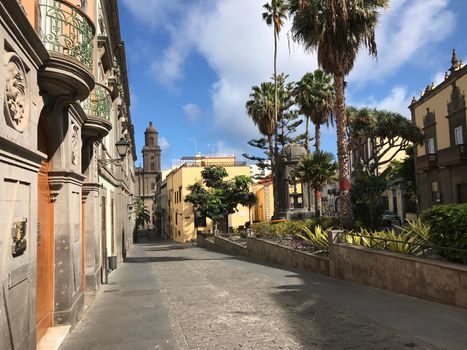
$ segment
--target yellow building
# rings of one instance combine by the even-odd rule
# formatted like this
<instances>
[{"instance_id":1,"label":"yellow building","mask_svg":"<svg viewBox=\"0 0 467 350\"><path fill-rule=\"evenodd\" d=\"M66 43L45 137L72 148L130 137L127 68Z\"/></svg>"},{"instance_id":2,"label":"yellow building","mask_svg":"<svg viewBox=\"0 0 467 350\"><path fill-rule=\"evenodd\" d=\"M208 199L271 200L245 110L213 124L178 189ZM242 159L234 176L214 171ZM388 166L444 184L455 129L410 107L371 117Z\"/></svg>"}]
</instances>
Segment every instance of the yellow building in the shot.
<instances>
[{"instance_id":1,"label":"yellow building","mask_svg":"<svg viewBox=\"0 0 467 350\"><path fill-rule=\"evenodd\" d=\"M201 173L205 166L215 165L224 167L228 174L227 180L239 175L249 175L249 168L245 162L238 162L234 156L198 156L194 157L185 157L176 163L174 168L167 176L167 211L169 227L169 236L173 239L180 242L185 242L196 238L197 231L213 231L213 222L208 218L195 216L193 208L191 204L185 202L186 195L190 193L188 187L202 180ZM239 206L236 213L229 215L228 220L228 226L235 228L246 225L244 224L249 221L249 208L241 206Z\"/></svg>"},{"instance_id":2,"label":"yellow building","mask_svg":"<svg viewBox=\"0 0 467 350\"><path fill-rule=\"evenodd\" d=\"M444 81L436 86L432 84L427 86L424 92L418 100L414 97L410 107L412 114L412 120L418 127L422 129L425 136L425 143L416 147L415 158L420 209L426 209L436 204L467 203L467 180L466 176L467 170L467 125L466 106L467 80L467 66L463 65L454 50L451 61L451 68L446 72Z\"/></svg>"},{"instance_id":3,"label":"yellow building","mask_svg":"<svg viewBox=\"0 0 467 350\"><path fill-rule=\"evenodd\" d=\"M255 195L257 199L257 203L252 210L252 214L253 222L263 222L270 221L274 213L274 209L273 186L272 181L270 177L266 179L254 184L252 187L252 191Z\"/></svg>"}]
</instances>

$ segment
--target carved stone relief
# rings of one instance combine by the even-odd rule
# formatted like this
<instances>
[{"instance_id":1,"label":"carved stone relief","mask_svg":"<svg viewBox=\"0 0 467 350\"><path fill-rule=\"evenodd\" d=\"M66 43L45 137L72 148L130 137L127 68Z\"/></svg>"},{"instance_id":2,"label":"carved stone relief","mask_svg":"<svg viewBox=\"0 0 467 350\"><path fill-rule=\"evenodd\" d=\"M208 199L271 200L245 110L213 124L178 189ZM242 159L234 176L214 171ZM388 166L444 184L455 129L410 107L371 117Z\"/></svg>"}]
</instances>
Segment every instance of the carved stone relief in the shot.
<instances>
[{"instance_id":1,"label":"carved stone relief","mask_svg":"<svg viewBox=\"0 0 467 350\"><path fill-rule=\"evenodd\" d=\"M8 125L12 127L19 132L23 132L27 125L29 118L29 106L28 108L29 99L27 87L26 71L23 63L19 57L15 54L10 52L5 54L4 58L5 76L6 76L5 87L4 114Z\"/></svg>"},{"instance_id":2,"label":"carved stone relief","mask_svg":"<svg viewBox=\"0 0 467 350\"><path fill-rule=\"evenodd\" d=\"M72 122L71 127L71 133L72 131L71 138L71 161L73 165L77 165L78 163L79 153L79 133L78 135L79 128L76 124Z\"/></svg>"}]
</instances>

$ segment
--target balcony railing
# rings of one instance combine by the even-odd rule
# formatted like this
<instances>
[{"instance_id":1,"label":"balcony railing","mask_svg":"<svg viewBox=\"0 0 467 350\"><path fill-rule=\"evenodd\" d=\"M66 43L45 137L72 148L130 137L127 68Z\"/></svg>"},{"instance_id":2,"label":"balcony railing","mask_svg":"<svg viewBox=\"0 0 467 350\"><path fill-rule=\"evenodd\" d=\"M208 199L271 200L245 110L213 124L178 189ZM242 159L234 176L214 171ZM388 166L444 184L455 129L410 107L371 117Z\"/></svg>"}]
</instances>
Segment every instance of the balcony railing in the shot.
<instances>
[{"instance_id":1,"label":"balcony railing","mask_svg":"<svg viewBox=\"0 0 467 350\"><path fill-rule=\"evenodd\" d=\"M92 71L93 59L93 40L95 33L95 27L92 21L83 11L64 0L39 0L38 4L40 12L40 30L39 34L46 49L53 52L57 52L71 57L75 59Z\"/></svg>"},{"instance_id":2,"label":"balcony railing","mask_svg":"<svg viewBox=\"0 0 467 350\"><path fill-rule=\"evenodd\" d=\"M99 117L110 121L112 101L110 91L103 85L96 83L94 90L90 94L88 98L85 101L81 102L81 106L88 116Z\"/></svg>"}]
</instances>

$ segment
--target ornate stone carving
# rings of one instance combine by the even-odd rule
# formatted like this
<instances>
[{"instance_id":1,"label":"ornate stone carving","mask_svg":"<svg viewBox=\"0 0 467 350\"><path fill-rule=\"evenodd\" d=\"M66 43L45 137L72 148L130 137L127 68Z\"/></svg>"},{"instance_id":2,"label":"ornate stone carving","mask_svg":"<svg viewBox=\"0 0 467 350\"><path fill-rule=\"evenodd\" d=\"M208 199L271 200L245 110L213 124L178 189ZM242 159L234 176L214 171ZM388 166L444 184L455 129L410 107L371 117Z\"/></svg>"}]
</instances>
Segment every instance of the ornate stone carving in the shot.
<instances>
[{"instance_id":1,"label":"ornate stone carving","mask_svg":"<svg viewBox=\"0 0 467 350\"><path fill-rule=\"evenodd\" d=\"M79 128L76 124L72 122L71 125L71 133L72 131L71 138L71 161L73 165L77 165L79 158L79 153L78 155L79 149L79 136L78 134Z\"/></svg>"},{"instance_id":2,"label":"ornate stone carving","mask_svg":"<svg viewBox=\"0 0 467 350\"><path fill-rule=\"evenodd\" d=\"M10 52L6 54L4 58L5 74L5 85L4 114L8 125L20 132L23 132L27 125L29 118L29 110L28 106L29 100L27 87L26 72L24 65L19 57L15 54Z\"/></svg>"}]
</instances>

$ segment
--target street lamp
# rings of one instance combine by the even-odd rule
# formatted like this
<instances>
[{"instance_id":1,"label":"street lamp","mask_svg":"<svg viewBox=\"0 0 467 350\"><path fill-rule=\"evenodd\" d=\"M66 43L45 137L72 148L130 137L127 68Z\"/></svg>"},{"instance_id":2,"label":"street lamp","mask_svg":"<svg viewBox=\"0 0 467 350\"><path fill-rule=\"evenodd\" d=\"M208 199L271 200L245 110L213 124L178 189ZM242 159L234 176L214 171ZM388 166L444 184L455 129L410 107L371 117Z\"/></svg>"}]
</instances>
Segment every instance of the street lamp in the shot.
<instances>
[{"instance_id":1,"label":"street lamp","mask_svg":"<svg viewBox=\"0 0 467 350\"><path fill-rule=\"evenodd\" d=\"M98 160L101 166L105 166L109 164L111 164L118 163L124 160L127 154L130 147L130 143L125 139L121 138L115 145L117 149L117 152L120 157L121 158L113 159L100 159Z\"/></svg>"}]
</instances>

